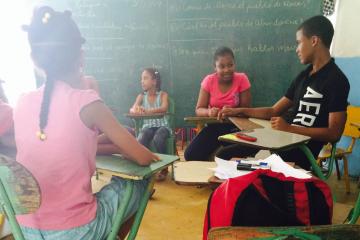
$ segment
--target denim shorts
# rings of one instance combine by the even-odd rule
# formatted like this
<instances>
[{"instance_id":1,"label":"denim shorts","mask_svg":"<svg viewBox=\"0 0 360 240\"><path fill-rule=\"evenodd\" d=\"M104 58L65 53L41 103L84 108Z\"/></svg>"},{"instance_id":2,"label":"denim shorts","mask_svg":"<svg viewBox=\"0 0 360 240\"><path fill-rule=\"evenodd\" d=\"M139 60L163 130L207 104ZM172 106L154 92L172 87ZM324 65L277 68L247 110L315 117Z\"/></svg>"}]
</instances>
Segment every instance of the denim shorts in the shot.
<instances>
[{"instance_id":1,"label":"denim shorts","mask_svg":"<svg viewBox=\"0 0 360 240\"><path fill-rule=\"evenodd\" d=\"M98 240L105 239L110 232L112 226L115 219L116 211L122 203L121 199L123 199L125 190L125 180L117 177L112 177L111 182L105 186L96 194L97 202L97 210L95 219L85 225L78 227L65 230L41 230L22 226L21 228L24 235L25 239L30 240ZM125 220L131 217L138 209L140 201L146 190L148 182L148 180L144 180L140 181L134 181L134 188L130 202L125 213Z\"/></svg>"}]
</instances>

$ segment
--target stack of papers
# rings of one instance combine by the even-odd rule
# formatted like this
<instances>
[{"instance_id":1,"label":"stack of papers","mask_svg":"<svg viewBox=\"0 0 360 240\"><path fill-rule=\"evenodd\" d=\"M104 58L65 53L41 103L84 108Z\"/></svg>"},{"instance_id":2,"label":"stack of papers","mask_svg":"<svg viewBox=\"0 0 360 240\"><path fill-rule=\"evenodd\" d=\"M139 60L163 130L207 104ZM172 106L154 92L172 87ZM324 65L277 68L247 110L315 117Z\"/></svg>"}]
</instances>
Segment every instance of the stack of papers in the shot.
<instances>
[{"instance_id":1,"label":"stack of papers","mask_svg":"<svg viewBox=\"0 0 360 240\"><path fill-rule=\"evenodd\" d=\"M242 161L250 164L259 165L261 161L267 163L271 170L275 172L279 172L283 173L287 177L293 177L303 179L311 178L311 175L307 172L301 169L296 169L285 162L281 158L281 157L275 154L273 154L268 157L264 159L246 161ZM214 175L220 179L225 179L232 178L244 175L249 173L252 171L237 170L237 161L229 161L216 157L215 160L218 166L214 169Z\"/></svg>"}]
</instances>

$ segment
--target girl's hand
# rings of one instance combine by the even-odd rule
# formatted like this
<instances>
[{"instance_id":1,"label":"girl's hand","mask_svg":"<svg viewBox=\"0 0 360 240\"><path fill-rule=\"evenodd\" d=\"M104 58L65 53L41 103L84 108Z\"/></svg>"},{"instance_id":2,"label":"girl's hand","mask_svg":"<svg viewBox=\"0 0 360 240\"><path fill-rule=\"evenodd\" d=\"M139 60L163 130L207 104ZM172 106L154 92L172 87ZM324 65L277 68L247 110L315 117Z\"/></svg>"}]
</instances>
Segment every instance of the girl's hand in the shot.
<instances>
[{"instance_id":1,"label":"girl's hand","mask_svg":"<svg viewBox=\"0 0 360 240\"><path fill-rule=\"evenodd\" d=\"M271 127L274 129L284 131L288 131L288 129L290 125L281 117L272 117L270 121L271 123Z\"/></svg>"},{"instance_id":2,"label":"girl's hand","mask_svg":"<svg viewBox=\"0 0 360 240\"><path fill-rule=\"evenodd\" d=\"M160 160L159 156L152 152L148 149L146 147L146 152L144 158L150 160L148 163L149 164L151 164L151 162L156 162Z\"/></svg>"},{"instance_id":3,"label":"girl's hand","mask_svg":"<svg viewBox=\"0 0 360 240\"><path fill-rule=\"evenodd\" d=\"M144 107L143 106L139 106L139 112L140 114L144 114L146 111Z\"/></svg>"},{"instance_id":4,"label":"girl's hand","mask_svg":"<svg viewBox=\"0 0 360 240\"><path fill-rule=\"evenodd\" d=\"M208 116L211 117L216 117L218 114L220 109L215 107L211 107L213 108L209 108L208 111Z\"/></svg>"},{"instance_id":5,"label":"girl's hand","mask_svg":"<svg viewBox=\"0 0 360 240\"><path fill-rule=\"evenodd\" d=\"M227 117L236 116L241 116L241 108L232 108L225 106L224 106L222 110L220 110L218 114L218 118L219 120L223 119Z\"/></svg>"},{"instance_id":6,"label":"girl's hand","mask_svg":"<svg viewBox=\"0 0 360 240\"><path fill-rule=\"evenodd\" d=\"M160 157L157 155L153 153L152 154L152 162L155 162L160 161Z\"/></svg>"},{"instance_id":7,"label":"girl's hand","mask_svg":"<svg viewBox=\"0 0 360 240\"><path fill-rule=\"evenodd\" d=\"M134 111L135 114L141 114L145 113L145 111L144 107L140 106L135 106Z\"/></svg>"}]
</instances>

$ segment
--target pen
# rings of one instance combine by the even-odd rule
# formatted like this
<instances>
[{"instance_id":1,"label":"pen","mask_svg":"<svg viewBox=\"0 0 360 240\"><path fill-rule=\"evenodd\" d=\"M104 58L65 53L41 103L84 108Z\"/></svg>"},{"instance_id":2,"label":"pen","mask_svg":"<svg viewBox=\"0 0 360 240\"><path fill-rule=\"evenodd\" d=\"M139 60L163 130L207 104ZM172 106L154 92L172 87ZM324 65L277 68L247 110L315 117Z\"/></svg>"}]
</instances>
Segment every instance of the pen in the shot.
<instances>
[{"instance_id":1,"label":"pen","mask_svg":"<svg viewBox=\"0 0 360 240\"><path fill-rule=\"evenodd\" d=\"M254 166L264 166L264 167L268 166L268 163L266 162L256 162L252 161L240 160L236 160L237 163L240 164L238 163L250 164Z\"/></svg>"}]
</instances>

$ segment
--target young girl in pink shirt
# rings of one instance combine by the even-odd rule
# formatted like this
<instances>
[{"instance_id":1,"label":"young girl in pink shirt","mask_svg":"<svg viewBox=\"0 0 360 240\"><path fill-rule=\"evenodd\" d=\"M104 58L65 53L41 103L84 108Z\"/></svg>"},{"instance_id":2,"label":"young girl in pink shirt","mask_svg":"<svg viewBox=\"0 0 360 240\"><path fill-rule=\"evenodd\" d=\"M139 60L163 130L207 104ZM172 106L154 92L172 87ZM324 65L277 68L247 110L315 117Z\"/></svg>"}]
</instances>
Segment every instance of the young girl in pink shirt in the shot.
<instances>
[{"instance_id":1,"label":"young girl in pink shirt","mask_svg":"<svg viewBox=\"0 0 360 240\"><path fill-rule=\"evenodd\" d=\"M125 154L132 160L141 165L149 165L152 160L158 160L156 156L136 141L118 122L110 110L103 102L95 91L90 89L84 90L81 71L81 47L85 41L68 11L62 12L55 11L49 7L44 6L35 10L30 25L23 27L28 34L32 58L37 67L41 68L46 74L46 81L44 86L21 97L14 111L15 138L18 149L16 160L28 169L38 182L41 192L41 206L35 213L17 216L19 222L26 239L55 239L59 240L66 239L78 240L83 239L105 239L109 233L118 207L123 204L121 200L124 195L124 180L114 177L109 184L96 194L92 194L91 179L95 170L95 158L98 132L102 132ZM140 198L144 194L148 181L135 181L133 194L126 212L126 220L122 225L119 234L121 239L125 236L132 222L132 217L138 208Z\"/></svg>"},{"instance_id":2,"label":"young girl in pink shirt","mask_svg":"<svg viewBox=\"0 0 360 240\"><path fill-rule=\"evenodd\" d=\"M235 72L235 60L233 52L229 47L220 47L215 51L214 58L214 65L215 73L206 76L202 81L197 104L196 107L196 116L217 117L221 109L226 108L249 107L251 102L250 83L245 73ZM197 135L186 149L184 155L185 159L188 160L208 161L211 155L221 144L218 140L218 136L237 130L237 129L232 123L221 123L219 124L209 124Z\"/></svg>"}]
</instances>

